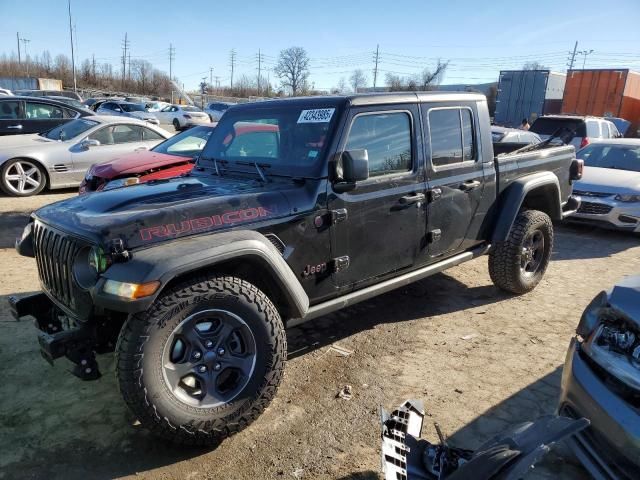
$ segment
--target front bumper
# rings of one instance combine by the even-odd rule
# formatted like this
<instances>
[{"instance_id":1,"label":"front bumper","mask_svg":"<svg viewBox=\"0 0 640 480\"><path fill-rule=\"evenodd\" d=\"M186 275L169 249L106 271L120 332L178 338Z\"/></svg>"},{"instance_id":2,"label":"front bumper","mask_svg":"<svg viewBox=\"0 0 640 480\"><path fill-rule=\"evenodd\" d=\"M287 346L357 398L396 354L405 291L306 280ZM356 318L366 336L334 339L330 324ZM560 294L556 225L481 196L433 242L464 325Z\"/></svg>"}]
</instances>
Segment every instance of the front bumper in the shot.
<instances>
[{"instance_id":1,"label":"front bumper","mask_svg":"<svg viewBox=\"0 0 640 480\"><path fill-rule=\"evenodd\" d=\"M640 232L640 203L629 203L616 201L611 197L602 198L582 196L580 208L567 219L571 221L594 224L605 227L635 232Z\"/></svg>"},{"instance_id":2,"label":"front bumper","mask_svg":"<svg viewBox=\"0 0 640 480\"><path fill-rule=\"evenodd\" d=\"M638 478L640 470L640 412L626 401L611 391L593 369L585 358L575 337L571 342L563 369L559 413L574 418L587 417L591 422L591 426L568 441L570 448L595 479L622 480Z\"/></svg>"}]
</instances>

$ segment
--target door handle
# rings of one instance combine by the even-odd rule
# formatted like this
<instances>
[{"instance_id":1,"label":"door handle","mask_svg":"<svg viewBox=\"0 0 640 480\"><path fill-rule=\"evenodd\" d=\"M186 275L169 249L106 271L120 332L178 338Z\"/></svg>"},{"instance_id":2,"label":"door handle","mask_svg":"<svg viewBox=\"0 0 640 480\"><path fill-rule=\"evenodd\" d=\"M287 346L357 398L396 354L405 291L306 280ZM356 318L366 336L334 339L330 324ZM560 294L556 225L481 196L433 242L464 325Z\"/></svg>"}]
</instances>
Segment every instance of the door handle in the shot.
<instances>
[{"instance_id":1,"label":"door handle","mask_svg":"<svg viewBox=\"0 0 640 480\"><path fill-rule=\"evenodd\" d=\"M21 125L13 125L11 126L7 126L7 129L16 129L20 130L24 127Z\"/></svg>"},{"instance_id":2,"label":"door handle","mask_svg":"<svg viewBox=\"0 0 640 480\"><path fill-rule=\"evenodd\" d=\"M417 194L413 194L401 197L398 202L402 205L409 205L420 202L424 201L426 197L423 193L415 193Z\"/></svg>"},{"instance_id":3,"label":"door handle","mask_svg":"<svg viewBox=\"0 0 640 480\"><path fill-rule=\"evenodd\" d=\"M468 181L461 184L460 183L459 189L463 191L470 191L480 186L482 182L475 180L473 181Z\"/></svg>"}]
</instances>

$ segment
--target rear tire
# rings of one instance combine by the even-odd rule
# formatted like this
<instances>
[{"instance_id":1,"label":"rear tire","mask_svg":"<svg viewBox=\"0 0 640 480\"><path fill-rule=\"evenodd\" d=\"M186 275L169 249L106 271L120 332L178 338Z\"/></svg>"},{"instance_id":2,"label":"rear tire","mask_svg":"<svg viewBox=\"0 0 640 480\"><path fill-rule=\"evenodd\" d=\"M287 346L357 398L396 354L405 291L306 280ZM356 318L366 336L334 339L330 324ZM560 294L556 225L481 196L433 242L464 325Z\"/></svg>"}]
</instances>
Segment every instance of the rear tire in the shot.
<instances>
[{"instance_id":1,"label":"rear tire","mask_svg":"<svg viewBox=\"0 0 640 480\"><path fill-rule=\"evenodd\" d=\"M121 392L128 406L144 426L159 436L179 444L200 445L216 445L225 438L245 428L261 414L275 395L283 374L287 347L284 327L276 308L266 295L253 285L239 278L208 276L199 277L177 285L161 295L146 312L131 316L121 331L116 349L117 375Z\"/></svg>"},{"instance_id":2,"label":"rear tire","mask_svg":"<svg viewBox=\"0 0 640 480\"><path fill-rule=\"evenodd\" d=\"M39 193L45 188L47 181L46 175L42 167L34 161L27 159L15 158L5 162L0 171L0 187L7 195L18 197L25 197L35 195Z\"/></svg>"},{"instance_id":3,"label":"rear tire","mask_svg":"<svg viewBox=\"0 0 640 480\"><path fill-rule=\"evenodd\" d=\"M175 131L180 131L181 129L181 127L178 119L174 118L173 123L172 121Z\"/></svg>"},{"instance_id":4,"label":"rear tire","mask_svg":"<svg viewBox=\"0 0 640 480\"><path fill-rule=\"evenodd\" d=\"M519 213L509 233L507 240L494 246L489 256L489 274L494 284L500 288L509 292L519 294L526 293L534 289L543 277L549 262L553 246L553 224L548 215L543 212L534 210L527 210Z\"/></svg>"}]
</instances>

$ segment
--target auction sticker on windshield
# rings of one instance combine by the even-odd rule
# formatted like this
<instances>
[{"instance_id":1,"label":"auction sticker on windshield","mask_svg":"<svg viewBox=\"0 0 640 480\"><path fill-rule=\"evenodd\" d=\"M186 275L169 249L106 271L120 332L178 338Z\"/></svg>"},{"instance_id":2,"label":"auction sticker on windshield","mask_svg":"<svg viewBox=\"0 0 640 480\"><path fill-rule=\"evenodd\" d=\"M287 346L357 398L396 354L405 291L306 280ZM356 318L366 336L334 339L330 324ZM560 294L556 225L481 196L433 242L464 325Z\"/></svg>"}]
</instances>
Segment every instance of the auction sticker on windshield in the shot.
<instances>
[{"instance_id":1,"label":"auction sticker on windshield","mask_svg":"<svg viewBox=\"0 0 640 480\"><path fill-rule=\"evenodd\" d=\"M335 108L325 108L323 109L317 109L303 110L300 115L297 122L298 124L303 123L326 123L330 121L335 110Z\"/></svg>"}]
</instances>

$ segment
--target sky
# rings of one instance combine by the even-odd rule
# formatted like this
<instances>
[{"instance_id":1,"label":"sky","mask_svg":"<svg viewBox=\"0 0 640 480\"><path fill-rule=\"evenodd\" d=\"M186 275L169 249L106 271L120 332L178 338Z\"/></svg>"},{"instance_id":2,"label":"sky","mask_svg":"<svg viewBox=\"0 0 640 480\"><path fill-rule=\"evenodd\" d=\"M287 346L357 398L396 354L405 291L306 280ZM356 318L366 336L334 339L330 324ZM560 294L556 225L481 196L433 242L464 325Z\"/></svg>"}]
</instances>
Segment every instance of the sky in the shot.
<instances>
[{"instance_id":1,"label":"sky","mask_svg":"<svg viewBox=\"0 0 640 480\"><path fill-rule=\"evenodd\" d=\"M640 71L640 0L618 0L611 2L581 0L492 1L454 0L435 2L429 0L359 1L248 0L231 2L192 0L175 1L71 0L72 19L76 33L76 65L95 54L97 62L111 62L118 72L124 37L129 36L131 58L146 58L157 68L169 72L169 44L175 48L173 74L189 89L195 88L203 77L217 76L222 85L228 85L230 78L230 50L236 51L235 79L244 74L254 77L258 72L258 51L262 54L262 76L277 84L273 70L282 49L292 46L305 47L310 59L310 81L315 88L328 90L349 77L354 69L363 69L372 86L375 52L379 45L377 86L383 85L386 73L410 75L435 65L438 59L450 62L442 84L472 84L496 81L500 69L519 69L526 61L536 61L556 71L565 71L568 58L578 40L578 51L594 52L576 56L575 68L581 68L586 56L586 68L630 68ZM31 0L27 2L0 0L0 53L17 52L16 32L28 40L27 53L38 53L48 49L52 56L63 53L71 57L67 0Z\"/></svg>"}]
</instances>

